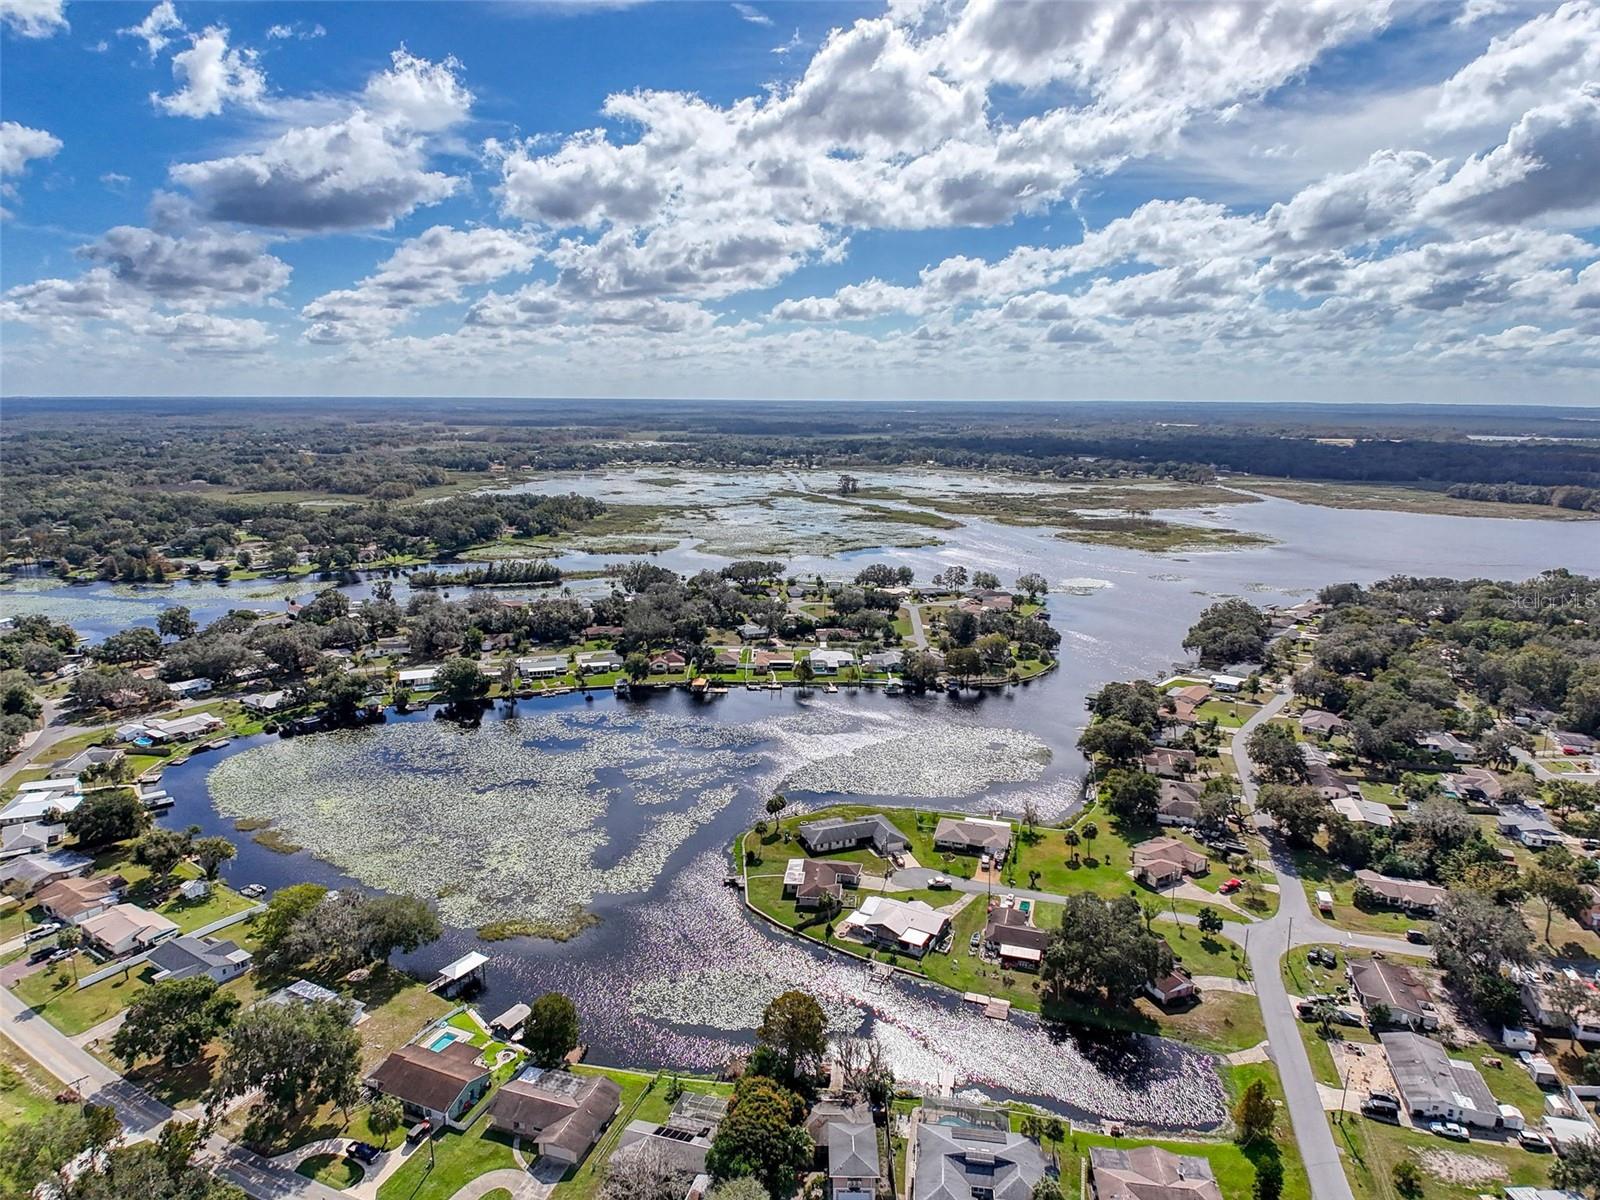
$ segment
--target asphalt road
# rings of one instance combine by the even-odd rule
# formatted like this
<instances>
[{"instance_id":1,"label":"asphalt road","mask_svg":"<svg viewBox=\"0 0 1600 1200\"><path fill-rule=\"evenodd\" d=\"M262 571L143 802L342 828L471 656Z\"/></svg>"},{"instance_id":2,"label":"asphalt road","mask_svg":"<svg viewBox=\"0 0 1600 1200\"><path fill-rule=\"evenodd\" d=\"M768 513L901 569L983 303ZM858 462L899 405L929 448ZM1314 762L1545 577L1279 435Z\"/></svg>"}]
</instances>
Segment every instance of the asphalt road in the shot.
<instances>
[{"instance_id":1,"label":"asphalt road","mask_svg":"<svg viewBox=\"0 0 1600 1200\"><path fill-rule=\"evenodd\" d=\"M129 1135L137 1139L150 1138L175 1112L78 1046L5 989L0 989L0 1032L65 1085L73 1087L88 1102L112 1106ZM342 1193L272 1163L216 1135L207 1143L206 1152L217 1165L217 1172L258 1200L340 1200Z\"/></svg>"}]
</instances>

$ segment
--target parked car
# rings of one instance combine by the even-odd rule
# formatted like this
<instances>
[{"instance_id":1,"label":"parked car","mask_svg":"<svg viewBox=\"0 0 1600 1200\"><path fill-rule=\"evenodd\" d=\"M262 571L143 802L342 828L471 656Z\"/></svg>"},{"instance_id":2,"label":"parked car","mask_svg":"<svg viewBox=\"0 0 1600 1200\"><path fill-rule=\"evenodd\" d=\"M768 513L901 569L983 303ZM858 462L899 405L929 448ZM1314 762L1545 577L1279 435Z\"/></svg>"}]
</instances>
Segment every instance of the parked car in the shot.
<instances>
[{"instance_id":1,"label":"parked car","mask_svg":"<svg viewBox=\"0 0 1600 1200\"><path fill-rule=\"evenodd\" d=\"M1438 1121L1430 1124L1429 1129L1432 1134L1452 1140L1463 1141L1470 1141L1470 1135L1465 1127L1455 1121Z\"/></svg>"},{"instance_id":2,"label":"parked car","mask_svg":"<svg viewBox=\"0 0 1600 1200\"><path fill-rule=\"evenodd\" d=\"M1242 881L1237 878L1229 878L1218 887L1219 894L1228 895L1241 889L1243 885Z\"/></svg>"},{"instance_id":3,"label":"parked car","mask_svg":"<svg viewBox=\"0 0 1600 1200\"><path fill-rule=\"evenodd\" d=\"M1533 1130L1524 1129L1518 1133L1518 1141L1525 1149L1535 1152L1550 1152L1554 1149L1547 1136L1540 1132Z\"/></svg>"},{"instance_id":4,"label":"parked car","mask_svg":"<svg viewBox=\"0 0 1600 1200\"><path fill-rule=\"evenodd\" d=\"M1399 1111L1397 1107L1391 1105L1371 1102L1370 1100L1362 1103L1360 1111L1369 1118L1397 1123L1399 1122Z\"/></svg>"},{"instance_id":5,"label":"parked car","mask_svg":"<svg viewBox=\"0 0 1600 1200\"><path fill-rule=\"evenodd\" d=\"M371 1144L363 1141L352 1141L347 1149L347 1156L367 1165L371 1165L380 1154L379 1149Z\"/></svg>"},{"instance_id":6,"label":"parked car","mask_svg":"<svg viewBox=\"0 0 1600 1200\"><path fill-rule=\"evenodd\" d=\"M933 889L947 889L952 886L950 878L940 875L935 875L929 881L928 886Z\"/></svg>"},{"instance_id":7,"label":"parked car","mask_svg":"<svg viewBox=\"0 0 1600 1200\"><path fill-rule=\"evenodd\" d=\"M45 922L26 932L24 936L25 943L31 943L56 934L62 927L59 922Z\"/></svg>"},{"instance_id":8,"label":"parked car","mask_svg":"<svg viewBox=\"0 0 1600 1200\"><path fill-rule=\"evenodd\" d=\"M52 964L65 961L73 957L75 950L67 948L54 949L45 962Z\"/></svg>"},{"instance_id":9,"label":"parked car","mask_svg":"<svg viewBox=\"0 0 1600 1200\"><path fill-rule=\"evenodd\" d=\"M1367 1102L1383 1105L1394 1108L1399 1108L1399 1101L1393 1094L1383 1091L1370 1091L1367 1096Z\"/></svg>"},{"instance_id":10,"label":"parked car","mask_svg":"<svg viewBox=\"0 0 1600 1200\"><path fill-rule=\"evenodd\" d=\"M46 960L56 953L58 948L54 945L45 945L35 949L28 955L27 962L31 964L36 964Z\"/></svg>"},{"instance_id":11,"label":"parked car","mask_svg":"<svg viewBox=\"0 0 1600 1200\"><path fill-rule=\"evenodd\" d=\"M1416 944L1429 944L1429 938L1424 930L1417 928L1408 928L1405 932L1406 941Z\"/></svg>"},{"instance_id":12,"label":"parked car","mask_svg":"<svg viewBox=\"0 0 1600 1200\"><path fill-rule=\"evenodd\" d=\"M430 1120L421 1120L409 1128L406 1135L406 1142L413 1145L418 1144L432 1134L432 1126Z\"/></svg>"}]
</instances>

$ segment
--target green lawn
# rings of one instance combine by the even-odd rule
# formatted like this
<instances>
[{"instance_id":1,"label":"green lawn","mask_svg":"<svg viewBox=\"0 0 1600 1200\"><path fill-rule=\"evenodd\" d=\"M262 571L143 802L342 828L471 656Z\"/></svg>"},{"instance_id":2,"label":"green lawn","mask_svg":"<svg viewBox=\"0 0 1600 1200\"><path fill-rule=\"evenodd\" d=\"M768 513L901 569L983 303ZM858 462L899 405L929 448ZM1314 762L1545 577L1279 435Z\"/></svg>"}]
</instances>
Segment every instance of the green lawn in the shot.
<instances>
[{"instance_id":1,"label":"green lawn","mask_svg":"<svg viewBox=\"0 0 1600 1200\"><path fill-rule=\"evenodd\" d=\"M1553 1155L1528 1152L1513 1142L1501 1143L1477 1139L1468 1144L1448 1142L1425 1132L1371 1120L1356 1114L1344 1114L1342 1119L1331 1119L1334 1138L1357 1200L1399 1200L1391 1172L1399 1161L1410 1159L1422 1170L1425 1200L1474 1200L1486 1191L1497 1195L1507 1185L1546 1186ZM1430 1152L1446 1151L1456 1156L1478 1160L1489 1179L1469 1183L1456 1183L1429 1169L1428 1159L1422 1156ZM1489 1173L1504 1172L1498 1179Z\"/></svg>"},{"instance_id":2,"label":"green lawn","mask_svg":"<svg viewBox=\"0 0 1600 1200\"><path fill-rule=\"evenodd\" d=\"M324 1153L308 1157L296 1169L298 1174L338 1190L345 1190L361 1182L365 1173L361 1166L339 1154Z\"/></svg>"},{"instance_id":3,"label":"green lawn","mask_svg":"<svg viewBox=\"0 0 1600 1200\"><path fill-rule=\"evenodd\" d=\"M558 1200L590 1200L598 1191L607 1163L628 1123L637 1118L659 1120L660 1116L646 1114L670 1111L671 1104L664 1100L665 1080L632 1072L580 1066L575 1069L577 1073L605 1075L617 1083L622 1090L619 1113L584 1160L568 1171L556 1186L553 1195ZM380 1193L380 1200L390 1199Z\"/></svg>"},{"instance_id":4,"label":"green lawn","mask_svg":"<svg viewBox=\"0 0 1600 1200\"><path fill-rule=\"evenodd\" d=\"M509 1137L489 1129L487 1116L484 1112L465 1132L447 1130L434 1138L431 1155L427 1146L419 1147L396 1172L383 1182L378 1191L379 1200L448 1200L465 1184L490 1171L517 1168Z\"/></svg>"},{"instance_id":5,"label":"green lawn","mask_svg":"<svg viewBox=\"0 0 1600 1200\"><path fill-rule=\"evenodd\" d=\"M1195 711L1195 717L1197 722L1215 719L1219 728L1228 729L1238 729L1257 711L1259 706L1240 701L1227 701L1213 698L1204 702Z\"/></svg>"},{"instance_id":6,"label":"green lawn","mask_svg":"<svg viewBox=\"0 0 1600 1200\"><path fill-rule=\"evenodd\" d=\"M1317 890L1328 890L1334 896L1334 913L1322 916L1325 921L1350 931L1403 936L1407 929L1427 925L1427 919L1388 909L1365 910L1356 906L1354 898L1354 874L1319 849L1295 851L1294 856L1304 889L1311 904L1315 908Z\"/></svg>"},{"instance_id":7,"label":"green lawn","mask_svg":"<svg viewBox=\"0 0 1600 1200\"><path fill-rule=\"evenodd\" d=\"M53 1099L61 1085L7 1038L0 1037L0 1130L38 1118L55 1106Z\"/></svg>"},{"instance_id":8,"label":"green lawn","mask_svg":"<svg viewBox=\"0 0 1600 1200\"><path fill-rule=\"evenodd\" d=\"M108 1019L129 1005L149 985L143 976L154 969L144 963L81 990L75 988L72 966L76 963L79 974L87 974L101 966L80 952L71 960L24 978L12 989L20 1000L42 1015L67 1036L79 1034Z\"/></svg>"},{"instance_id":9,"label":"green lawn","mask_svg":"<svg viewBox=\"0 0 1600 1200\"><path fill-rule=\"evenodd\" d=\"M1185 1141L1112 1137L1075 1130L1060 1146L1060 1182L1066 1197L1079 1197L1080 1159L1087 1158L1089 1150L1099 1147L1130 1148L1153 1145L1181 1155L1202 1157L1210 1163L1224 1197L1241 1200L1251 1196L1256 1167L1251 1155L1232 1141ZM1306 1200L1310 1193L1305 1174L1296 1159L1292 1165L1286 1156L1284 1189L1282 1193L1283 1200Z\"/></svg>"}]
</instances>

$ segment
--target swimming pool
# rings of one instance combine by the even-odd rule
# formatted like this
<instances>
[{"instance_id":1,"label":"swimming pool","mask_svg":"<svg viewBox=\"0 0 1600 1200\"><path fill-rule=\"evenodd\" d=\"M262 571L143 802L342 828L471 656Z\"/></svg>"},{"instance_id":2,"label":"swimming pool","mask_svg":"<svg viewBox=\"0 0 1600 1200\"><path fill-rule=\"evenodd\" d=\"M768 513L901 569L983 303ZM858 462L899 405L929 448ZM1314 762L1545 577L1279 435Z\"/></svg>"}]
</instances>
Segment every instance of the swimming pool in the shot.
<instances>
[{"instance_id":1,"label":"swimming pool","mask_svg":"<svg viewBox=\"0 0 1600 1200\"><path fill-rule=\"evenodd\" d=\"M427 1042L427 1048L432 1051L441 1051L459 1038L455 1032L447 1029L439 1032Z\"/></svg>"}]
</instances>

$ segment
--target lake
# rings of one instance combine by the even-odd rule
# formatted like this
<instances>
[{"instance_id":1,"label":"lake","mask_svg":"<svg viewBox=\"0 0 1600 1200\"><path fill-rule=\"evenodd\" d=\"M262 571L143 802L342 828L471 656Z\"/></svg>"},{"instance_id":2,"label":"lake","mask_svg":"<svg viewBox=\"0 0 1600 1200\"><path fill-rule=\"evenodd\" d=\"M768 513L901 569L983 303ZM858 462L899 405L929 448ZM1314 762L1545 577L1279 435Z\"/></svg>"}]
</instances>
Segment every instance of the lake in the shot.
<instances>
[{"instance_id":1,"label":"lake","mask_svg":"<svg viewBox=\"0 0 1600 1200\"><path fill-rule=\"evenodd\" d=\"M246 838L226 874L233 883L352 882L404 889L437 901L453 929L409 964L425 973L479 943L471 929L493 914L559 919L581 905L601 921L569 942L523 939L490 944L489 1010L555 987L578 999L593 1060L707 1069L746 1043L763 1004L784 987L803 986L822 997L838 1030L873 1030L886 1044L901 1077L928 1080L950 1071L964 1084L1039 1099L1064 1112L1161 1127L1207 1127L1224 1119L1223 1098L1209 1057L1157 1039L1076 1037L1023 1018L1002 1026L963 1011L951 995L917 983L876 981L857 965L799 944L749 918L722 882L727 844L777 788L810 806L856 796L976 811L1017 811L1028 797L1050 818L1073 805L1084 766L1075 749L1086 694L1110 679L1162 675L1183 658L1182 635L1204 605L1226 594L1292 602L1328 583L1405 574L1522 578L1556 566L1592 570L1600 561L1600 526L1341 510L1270 500L1165 516L1261 533L1275 544L1225 552L1161 555L1065 542L1046 531L973 519L928 547L786 555L791 574L840 576L874 559L912 566L920 579L957 564L1002 577L1038 570L1051 579L1050 615L1063 636L1060 670L1027 686L957 700L854 693L744 692L702 701L677 691L634 701L572 697L523 702L514 715L496 710L474 731L415 715L372 729L294 739L252 738L168 771L163 782L177 801L166 822L232 833L232 815L271 815L290 839L317 846L333 861L270 852ZM49 611L95 637L153 617L165 603L188 603L203 622L236 605L274 607L315 591L315 583L74 587L25 579L0 589L0 611ZM800 549L832 511L803 500L763 500L748 477L738 477L714 506L718 543L762 540L771 521ZM529 490L578 490L623 502L703 500L715 483L643 483L663 472L607 473L537 482ZM723 564L705 539L684 536L654 560L683 571ZM940 483L992 487L971 477L939 476ZM825 474L785 482L827 487ZM616 560L586 554L584 568Z\"/></svg>"}]
</instances>

